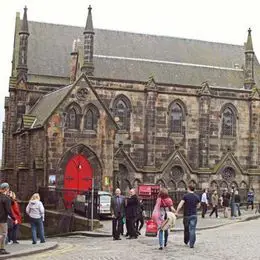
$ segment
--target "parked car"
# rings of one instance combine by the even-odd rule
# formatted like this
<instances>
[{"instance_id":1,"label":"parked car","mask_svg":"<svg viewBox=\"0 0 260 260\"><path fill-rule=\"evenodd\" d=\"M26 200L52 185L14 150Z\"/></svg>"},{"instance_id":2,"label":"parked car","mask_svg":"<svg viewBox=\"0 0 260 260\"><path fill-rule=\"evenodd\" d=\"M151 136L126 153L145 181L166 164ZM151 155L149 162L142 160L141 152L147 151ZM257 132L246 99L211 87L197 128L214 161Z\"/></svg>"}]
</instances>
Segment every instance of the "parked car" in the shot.
<instances>
[{"instance_id":1,"label":"parked car","mask_svg":"<svg viewBox=\"0 0 260 260\"><path fill-rule=\"evenodd\" d=\"M108 192L102 191L98 191L97 208L97 214L99 218L111 216L111 212L110 208L111 204L111 194ZM79 213L84 215L85 217L89 217L91 214L91 209L88 209L89 203L88 199L86 195L87 194L78 194L74 200L73 199L72 207L75 213Z\"/></svg>"}]
</instances>

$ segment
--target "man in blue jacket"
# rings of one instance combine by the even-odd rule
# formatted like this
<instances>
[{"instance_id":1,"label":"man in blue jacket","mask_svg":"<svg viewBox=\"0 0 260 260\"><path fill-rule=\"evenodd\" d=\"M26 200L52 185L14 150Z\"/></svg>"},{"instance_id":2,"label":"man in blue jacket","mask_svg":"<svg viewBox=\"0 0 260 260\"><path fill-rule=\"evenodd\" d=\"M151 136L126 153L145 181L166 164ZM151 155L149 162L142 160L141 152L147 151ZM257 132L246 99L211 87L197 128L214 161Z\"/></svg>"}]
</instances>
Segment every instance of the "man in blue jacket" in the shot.
<instances>
[{"instance_id":1,"label":"man in blue jacket","mask_svg":"<svg viewBox=\"0 0 260 260\"><path fill-rule=\"evenodd\" d=\"M8 216L12 218L15 224L17 224L17 221L13 215L11 211L11 201L7 195L7 194L9 191L9 184L7 183L2 183L0 186L0 255L5 255L10 253L5 250L5 242L7 234L8 227L7 226L7 222Z\"/></svg>"}]
</instances>

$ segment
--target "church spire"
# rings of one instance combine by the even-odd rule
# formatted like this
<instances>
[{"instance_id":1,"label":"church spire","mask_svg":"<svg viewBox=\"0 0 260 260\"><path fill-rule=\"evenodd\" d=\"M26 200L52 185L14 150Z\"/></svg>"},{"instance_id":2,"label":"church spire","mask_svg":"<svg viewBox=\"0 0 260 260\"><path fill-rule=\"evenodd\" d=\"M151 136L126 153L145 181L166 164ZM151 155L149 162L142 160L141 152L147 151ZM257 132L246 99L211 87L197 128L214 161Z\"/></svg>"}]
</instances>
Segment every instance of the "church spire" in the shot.
<instances>
[{"instance_id":1,"label":"church spire","mask_svg":"<svg viewBox=\"0 0 260 260\"><path fill-rule=\"evenodd\" d=\"M28 27L27 12L27 8L25 5L24 11L23 18L20 31L19 34L20 41L19 50L19 56L17 68L17 74L18 80L22 79L25 81L27 81L27 72L28 70L27 66L27 62L28 42L28 38L30 34L29 33Z\"/></svg>"},{"instance_id":2,"label":"church spire","mask_svg":"<svg viewBox=\"0 0 260 260\"><path fill-rule=\"evenodd\" d=\"M245 61L244 80L244 85L245 89L252 89L255 84L254 77L254 53L251 34L251 30L249 27L248 31L248 35L247 40L245 47Z\"/></svg>"},{"instance_id":3,"label":"church spire","mask_svg":"<svg viewBox=\"0 0 260 260\"><path fill-rule=\"evenodd\" d=\"M82 72L84 72L88 75L92 76L94 71L93 55L94 47L94 33L92 17L92 9L90 5L88 8L88 15L85 28L84 31L84 60L82 68L81 67Z\"/></svg>"}]
</instances>

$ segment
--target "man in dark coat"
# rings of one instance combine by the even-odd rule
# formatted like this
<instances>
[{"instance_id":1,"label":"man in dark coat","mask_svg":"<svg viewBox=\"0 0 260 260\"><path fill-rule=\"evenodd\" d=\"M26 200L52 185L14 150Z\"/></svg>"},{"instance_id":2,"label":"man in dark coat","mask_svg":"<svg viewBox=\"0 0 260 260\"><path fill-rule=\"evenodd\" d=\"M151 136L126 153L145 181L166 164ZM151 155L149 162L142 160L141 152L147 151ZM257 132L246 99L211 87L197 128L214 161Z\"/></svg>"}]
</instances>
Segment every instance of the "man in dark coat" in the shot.
<instances>
[{"instance_id":1,"label":"man in dark coat","mask_svg":"<svg viewBox=\"0 0 260 260\"><path fill-rule=\"evenodd\" d=\"M13 215L11 211L11 201L7 194L9 191L9 184L7 183L2 183L0 186L0 255L5 255L10 253L5 250L5 242L7 234L7 222L8 216L13 220L16 225L18 222Z\"/></svg>"},{"instance_id":2,"label":"man in dark coat","mask_svg":"<svg viewBox=\"0 0 260 260\"><path fill-rule=\"evenodd\" d=\"M112 223L112 231L113 239L116 240L121 240L120 236L121 230L122 232L123 218L125 214L125 200L123 196L121 195L121 191L118 187L115 191L115 197L114 195L111 199L111 205Z\"/></svg>"},{"instance_id":3,"label":"man in dark coat","mask_svg":"<svg viewBox=\"0 0 260 260\"><path fill-rule=\"evenodd\" d=\"M126 199L126 218L127 232L129 236L128 239L135 239L137 238L136 221L138 206L139 203L138 198L135 192L135 189L132 189L128 192L130 193L130 197Z\"/></svg>"}]
</instances>

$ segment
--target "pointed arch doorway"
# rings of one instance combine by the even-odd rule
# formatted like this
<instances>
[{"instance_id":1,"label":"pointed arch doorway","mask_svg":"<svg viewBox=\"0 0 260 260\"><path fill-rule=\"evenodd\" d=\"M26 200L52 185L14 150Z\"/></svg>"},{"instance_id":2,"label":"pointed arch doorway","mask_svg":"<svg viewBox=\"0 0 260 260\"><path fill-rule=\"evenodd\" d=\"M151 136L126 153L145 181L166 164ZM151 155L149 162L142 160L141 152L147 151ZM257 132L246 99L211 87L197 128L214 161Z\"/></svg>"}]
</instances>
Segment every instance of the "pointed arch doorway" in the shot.
<instances>
[{"instance_id":1,"label":"pointed arch doorway","mask_svg":"<svg viewBox=\"0 0 260 260\"><path fill-rule=\"evenodd\" d=\"M65 190L64 195L64 199L66 207L66 208L70 208L73 200L78 193L83 192L89 190L91 190L92 186L93 171L89 161L88 160L84 155L80 154L76 154L69 160L65 168L64 179L64 188Z\"/></svg>"}]
</instances>

